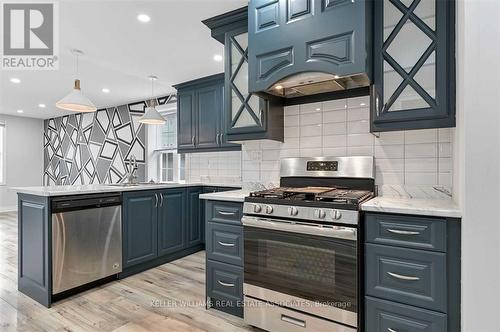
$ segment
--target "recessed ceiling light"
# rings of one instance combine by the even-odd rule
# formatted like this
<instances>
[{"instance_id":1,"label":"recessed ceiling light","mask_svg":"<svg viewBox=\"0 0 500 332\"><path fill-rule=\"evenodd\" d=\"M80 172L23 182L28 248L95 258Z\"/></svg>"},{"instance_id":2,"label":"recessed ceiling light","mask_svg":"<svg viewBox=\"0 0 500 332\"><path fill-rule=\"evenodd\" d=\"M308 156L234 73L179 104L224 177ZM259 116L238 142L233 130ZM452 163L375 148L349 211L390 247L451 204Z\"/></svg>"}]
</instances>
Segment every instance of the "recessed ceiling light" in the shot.
<instances>
[{"instance_id":1,"label":"recessed ceiling light","mask_svg":"<svg viewBox=\"0 0 500 332\"><path fill-rule=\"evenodd\" d=\"M320 111L322 109L320 108L316 108L316 111Z\"/></svg>"},{"instance_id":2,"label":"recessed ceiling light","mask_svg":"<svg viewBox=\"0 0 500 332\"><path fill-rule=\"evenodd\" d=\"M366 106L366 103L361 103L360 106Z\"/></svg>"},{"instance_id":3,"label":"recessed ceiling light","mask_svg":"<svg viewBox=\"0 0 500 332\"><path fill-rule=\"evenodd\" d=\"M18 112L16 113L23 113L24 111L20 109L16 111Z\"/></svg>"},{"instance_id":4,"label":"recessed ceiling light","mask_svg":"<svg viewBox=\"0 0 500 332\"><path fill-rule=\"evenodd\" d=\"M151 19L150 16L149 16L145 14L139 14L137 17L137 19L141 22L145 23L150 22Z\"/></svg>"},{"instance_id":5,"label":"recessed ceiling light","mask_svg":"<svg viewBox=\"0 0 500 332\"><path fill-rule=\"evenodd\" d=\"M223 59L223 57L221 55L217 54L213 56L213 60L217 62L221 62Z\"/></svg>"},{"instance_id":6,"label":"recessed ceiling light","mask_svg":"<svg viewBox=\"0 0 500 332\"><path fill-rule=\"evenodd\" d=\"M17 84L18 84L22 81L18 78L12 78L11 77L10 82Z\"/></svg>"},{"instance_id":7,"label":"recessed ceiling light","mask_svg":"<svg viewBox=\"0 0 500 332\"><path fill-rule=\"evenodd\" d=\"M105 93L110 93L110 89L108 88L102 88L102 92Z\"/></svg>"},{"instance_id":8,"label":"recessed ceiling light","mask_svg":"<svg viewBox=\"0 0 500 332\"><path fill-rule=\"evenodd\" d=\"M338 75L334 75L334 77L333 75L334 79L338 79L341 77Z\"/></svg>"},{"instance_id":9,"label":"recessed ceiling light","mask_svg":"<svg viewBox=\"0 0 500 332\"><path fill-rule=\"evenodd\" d=\"M37 107L42 108L46 108L46 105L42 103L41 103L37 105L39 106Z\"/></svg>"},{"instance_id":10,"label":"recessed ceiling light","mask_svg":"<svg viewBox=\"0 0 500 332\"><path fill-rule=\"evenodd\" d=\"M282 90L283 88L283 86L282 85L279 85L275 86L275 89L278 90Z\"/></svg>"}]
</instances>

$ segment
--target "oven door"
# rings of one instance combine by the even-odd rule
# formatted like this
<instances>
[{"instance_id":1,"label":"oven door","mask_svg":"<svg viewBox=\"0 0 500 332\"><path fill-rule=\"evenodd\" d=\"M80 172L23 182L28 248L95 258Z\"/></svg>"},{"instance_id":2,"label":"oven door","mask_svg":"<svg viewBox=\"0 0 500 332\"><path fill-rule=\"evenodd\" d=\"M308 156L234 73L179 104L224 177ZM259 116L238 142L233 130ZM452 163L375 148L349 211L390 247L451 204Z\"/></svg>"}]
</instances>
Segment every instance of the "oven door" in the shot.
<instances>
[{"instance_id":1,"label":"oven door","mask_svg":"<svg viewBox=\"0 0 500 332\"><path fill-rule=\"evenodd\" d=\"M271 302L352 326L357 327L358 294L357 229L352 227L324 226L248 216L244 216L242 220L244 227L244 295Z\"/></svg>"}]
</instances>

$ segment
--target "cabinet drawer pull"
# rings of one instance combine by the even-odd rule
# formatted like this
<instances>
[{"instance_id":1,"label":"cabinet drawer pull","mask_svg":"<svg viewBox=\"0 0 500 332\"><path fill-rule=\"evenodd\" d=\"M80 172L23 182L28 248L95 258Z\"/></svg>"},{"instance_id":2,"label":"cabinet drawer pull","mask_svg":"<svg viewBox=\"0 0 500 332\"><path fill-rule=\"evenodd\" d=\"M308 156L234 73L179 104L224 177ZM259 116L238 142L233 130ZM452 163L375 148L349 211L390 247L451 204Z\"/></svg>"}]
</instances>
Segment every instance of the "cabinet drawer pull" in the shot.
<instances>
[{"instance_id":1,"label":"cabinet drawer pull","mask_svg":"<svg viewBox=\"0 0 500 332\"><path fill-rule=\"evenodd\" d=\"M218 244L225 247L233 247L236 245L233 243L229 243L218 241Z\"/></svg>"},{"instance_id":2,"label":"cabinet drawer pull","mask_svg":"<svg viewBox=\"0 0 500 332\"><path fill-rule=\"evenodd\" d=\"M403 235L419 235L420 233L421 232L415 231L408 231L392 229L387 229L387 231L394 234Z\"/></svg>"},{"instance_id":3,"label":"cabinet drawer pull","mask_svg":"<svg viewBox=\"0 0 500 332\"><path fill-rule=\"evenodd\" d=\"M218 279L218 283L223 286L226 287L234 287L235 285L236 284L230 283L226 283L219 280Z\"/></svg>"},{"instance_id":4,"label":"cabinet drawer pull","mask_svg":"<svg viewBox=\"0 0 500 332\"><path fill-rule=\"evenodd\" d=\"M219 214L224 215L235 215L236 213L236 212L220 211L218 211Z\"/></svg>"},{"instance_id":5,"label":"cabinet drawer pull","mask_svg":"<svg viewBox=\"0 0 500 332\"><path fill-rule=\"evenodd\" d=\"M421 279L419 277L409 276L402 275L390 272L387 272L387 274L395 278L408 281L417 281Z\"/></svg>"},{"instance_id":6,"label":"cabinet drawer pull","mask_svg":"<svg viewBox=\"0 0 500 332\"><path fill-rule=\"evenodd\" d=\"M306 326L306 322L303 320L298 319L282 314L281 316L281 320L285 322L305 328Z\"/></svg>"},{"instance_id":7,"label":"cabinet drawer pull","mask_svg":"<svg viewBox=\"0 0 500 332\"><path fill-rule=\"evenodd\" d=\"M396 332L398 331L391 328L387 328L387 331L390 332Z\"/></svg>"}]
</instances>

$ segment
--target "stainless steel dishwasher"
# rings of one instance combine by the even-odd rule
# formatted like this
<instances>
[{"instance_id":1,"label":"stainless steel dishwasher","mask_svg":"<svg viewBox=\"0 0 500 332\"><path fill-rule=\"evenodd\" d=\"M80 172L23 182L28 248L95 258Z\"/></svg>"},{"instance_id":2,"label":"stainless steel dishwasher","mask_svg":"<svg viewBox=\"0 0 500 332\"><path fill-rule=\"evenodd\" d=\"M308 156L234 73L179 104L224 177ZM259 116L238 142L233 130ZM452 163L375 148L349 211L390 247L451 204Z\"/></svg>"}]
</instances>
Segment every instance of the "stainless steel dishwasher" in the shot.
<instances>
[{"instance_id":1,"label":"stainless steel dishwasher","mask_svg":"<svg viewBox=\"0 0 500 332\"><path fill-rule=\"evenodd\" d=\"M118 273L122 271L121 207L121 196L116 194L98 194L96 195L82 195L54 198L51 203L52 211L52 294L57 294L74 288Z\"/></svg>"}]
</instances>

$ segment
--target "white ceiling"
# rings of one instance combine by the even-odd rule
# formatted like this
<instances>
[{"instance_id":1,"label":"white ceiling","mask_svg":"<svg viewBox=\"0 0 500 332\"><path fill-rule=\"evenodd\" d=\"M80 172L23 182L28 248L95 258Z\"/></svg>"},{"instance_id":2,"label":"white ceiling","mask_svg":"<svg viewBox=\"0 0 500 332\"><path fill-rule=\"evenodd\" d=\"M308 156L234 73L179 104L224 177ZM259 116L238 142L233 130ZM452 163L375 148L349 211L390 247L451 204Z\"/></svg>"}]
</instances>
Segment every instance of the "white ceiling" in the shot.
<instances>
[{"instance_id":1,"label":"white ceiling","mask_svg":"<svg viewBox=\"0 0 500 332\"><path fill-rule=\"evenodd\" d=\"M223 71L223 62L215 62L212 57L216 54L223 54L223 45L211 38L209 29L201 23L201 20L245 6L248 0L174 0L152 1L67 1L60 1L60 66L58 71L0 71L0 114L6 114L40 118L48 118L68 113L55 108L55 103L71 90L75 73L74 57L69 50L75 48L83 50L85 54L79 61L79 77L82 82L82 90L99 108L123 104L131 101L146 99L151 95L151 88L147 76L154 73L159 79L155 85L155 96L175 91L171 85ZM139 13L145 13L151 17L150 23L141 23L136 18ZM21 79L21 84L14 84L9 81L13 77ZM106 95L100 90L105 87L112 91ZM48 105L44 110L37 106L41 103ZM17 109L22 109L24 113L18 114Z\"/></svg>"}]
</instances>

